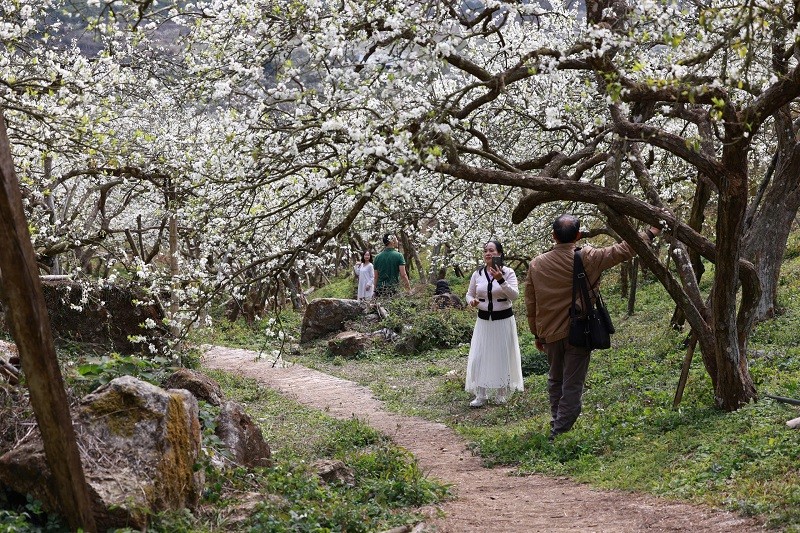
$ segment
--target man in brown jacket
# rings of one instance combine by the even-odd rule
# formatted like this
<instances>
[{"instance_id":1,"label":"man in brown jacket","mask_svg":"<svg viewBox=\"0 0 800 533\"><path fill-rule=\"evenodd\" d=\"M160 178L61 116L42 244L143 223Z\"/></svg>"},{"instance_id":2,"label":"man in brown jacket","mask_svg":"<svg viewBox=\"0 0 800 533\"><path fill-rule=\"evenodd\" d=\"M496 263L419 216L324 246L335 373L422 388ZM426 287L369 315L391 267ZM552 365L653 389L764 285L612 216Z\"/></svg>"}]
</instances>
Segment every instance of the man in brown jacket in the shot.
<instances>
[{"instance_id":1,"label":"man in brown jacket","mask_svg":"<svg viewBox=\"0 0 800 533\"><path fill-rule=\"evenodd\" d=\"M589 365L590 348L573 346L568 342L569 322L569 309L572 299L573 267L575 244L581 237L579 220L573 215L565 214L558 217L553 224L553 237L556 243L552 249L534 258L528 267L524 297L530 331L535 335L537 349L547 354L549 364L548 389L552 416L550 439L571 429L581 411L583 389ZM633 257L636 253L628 243L624 242L602 248L583 247L581 254L590 288L596 287L603 271ZM641 235L646 242L652 241L660 232L660 228L652 227Z\"/></svg>"}]
</instances>

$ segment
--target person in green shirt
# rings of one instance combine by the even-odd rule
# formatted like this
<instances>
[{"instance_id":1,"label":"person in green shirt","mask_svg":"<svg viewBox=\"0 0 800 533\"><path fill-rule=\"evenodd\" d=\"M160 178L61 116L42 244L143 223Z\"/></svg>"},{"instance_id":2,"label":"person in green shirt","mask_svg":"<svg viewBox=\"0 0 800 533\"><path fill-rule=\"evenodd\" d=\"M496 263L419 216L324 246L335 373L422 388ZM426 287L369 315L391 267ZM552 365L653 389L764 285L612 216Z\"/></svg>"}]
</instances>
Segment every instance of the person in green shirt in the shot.
<instances>
[{"instance_id":1,"label":"person in green shirt","mask_svg":"<svg viewBox=\"0 0 800 533\"><path fill-rule=\"evenodd\" d=\"M379 297L391 296L396 295L400 279L402 279L406 290L410 290L410 283L406 272L404 256L397 250L398 240L396 236L391 234L385 234L383 237L383 242L385 246L384 250L375 257L374 262L376 295Z\"/></svg>"}]
</instances>

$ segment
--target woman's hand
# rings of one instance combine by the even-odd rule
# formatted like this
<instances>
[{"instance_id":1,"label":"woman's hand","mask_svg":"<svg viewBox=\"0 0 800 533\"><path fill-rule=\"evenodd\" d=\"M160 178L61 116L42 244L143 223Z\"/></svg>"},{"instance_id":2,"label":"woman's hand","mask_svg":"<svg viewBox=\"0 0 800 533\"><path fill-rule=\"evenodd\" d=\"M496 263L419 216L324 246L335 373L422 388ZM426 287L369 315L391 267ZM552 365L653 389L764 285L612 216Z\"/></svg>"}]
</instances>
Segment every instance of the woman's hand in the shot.
<instances>
[{"instance_id":1,"label":"woman's hand","mask_svg":"<svg viewBox=\"0 0 800 533\"><path fill-rule=\"evenodd\" d=\"M489 266L488 269L489 272L495 280L498 280L503 279L503 273L501 268L494 268L494 266Z\"/></svg>"},{"instance_id":2,"label":"woman's hand","mask_svg":"<svg viewBox=\"0 0 800 533\"><path fill-rule=\"evenodd\" d=\"M477 307L479 303L477 299L472 299L474 300L471 300L469 305L472 307Z\"/></svg>"}]
</instances>

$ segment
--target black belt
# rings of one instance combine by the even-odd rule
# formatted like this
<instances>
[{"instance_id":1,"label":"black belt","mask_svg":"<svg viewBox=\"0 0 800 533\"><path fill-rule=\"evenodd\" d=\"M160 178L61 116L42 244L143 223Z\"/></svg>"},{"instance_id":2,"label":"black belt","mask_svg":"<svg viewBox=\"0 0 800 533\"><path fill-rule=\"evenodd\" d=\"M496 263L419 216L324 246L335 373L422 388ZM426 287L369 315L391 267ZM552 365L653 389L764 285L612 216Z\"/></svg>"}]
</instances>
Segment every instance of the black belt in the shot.
<instances>
[{"instance_id":1,"label":"black belt","mask_svg":"<svg viewBox=\"0 0 800 533\"><path fill-rule=\"evenodd\" d=\"M513 308L509 308L504 310L498 311L491 311L478 310L478 318L486 320L499 320L508 318L514 316Z\"/></svg>"}]
</instances>

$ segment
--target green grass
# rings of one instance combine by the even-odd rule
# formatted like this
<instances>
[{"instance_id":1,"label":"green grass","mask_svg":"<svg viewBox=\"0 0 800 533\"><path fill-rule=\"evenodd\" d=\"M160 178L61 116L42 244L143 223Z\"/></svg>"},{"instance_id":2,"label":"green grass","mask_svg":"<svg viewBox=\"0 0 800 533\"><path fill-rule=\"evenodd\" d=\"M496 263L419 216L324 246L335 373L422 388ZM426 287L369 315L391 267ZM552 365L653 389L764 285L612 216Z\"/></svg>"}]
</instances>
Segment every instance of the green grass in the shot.
<instances>
[{"instance_id":1,"label":"green grass","mask_svg":"<svg viewBox=\"0 0 800 533\"><path fill-rule=\"evenodd\" d=\"M216 470L207 467L206 489L200 510L196 514L174 513L157 516L151 531L263 531L267 532L328 531L371 532L420 522L414 508L448 498L448 488L422 474L415 460L408 452L393 445L388 438L357 420L336 420L319 411L303 407L250 380L215 371L207 373L220 384L227 397L243 404L262 430L273 451L274 466L270 468ZM353 483L323 483L316 474L314 462L322 459L335 459L343 462L353 473Z\"/></svg>"},{"instance_id":2,"label":"green grass","mask_svg":"<svg viewBox=\"0 0 800 533\"><path fill-rule=\"evenodd\" d=\"M512 465L522 472L565 476L598 487L637 491L672 499L706 504L760 517L775 529L800 533L800 433L786 428L785 421L800 416L800 408L763 398L763 393L800 398L800 240L793 236L787 249L779 296L780 312L776 318L758 325L747 345L751 375L762 399L730 414L715 409L711 384L697 352L679 409L671 408L685 352L686 333L669 328L673 307L663 289L646 275L640 282L635 315L626 318L626 301L619 297L613 273L604 281L604 293L617 327L611 349L593 353L582 414L573 430L548 443L549 411L543 362L527 329L521 299L515 305L526 374L524 393L514 395L506 405L475 410L468 407L470 395L463 390L470 329L475 319L472 310L438 312L429 308L427 296L403 297L387 305L393 316L383 324L364 328L392 327L404 335L422 338L417 350L397 352L394 345L377 343L355 360L330 356L324 339L283 352L286 359L367 385L391 410L448 424L462 434L487 465ZM180 513L155 517L153 531L319 531L327 528L354 531L375 531L415 522L414 506L447 497L445 488L424 477L411 456L356 420L339 421L298 405L251 381L211 371L230 398L243 403L274 448L275 468L210 472L201 510L193 514ZM252 325L217 320L214 329L197 332L192 340L271 352L299 339L300 315L284 311L277 321L262 320ZM319 458L340 459L356 472L357 483L351 487L321 484L310 465ZM340 297L349 295L351 279L339 279L313 297ZM0 514L0 525L20 523L20 514ZM454 291L463 297L467 280L449 280ZM103 364L104 372L116 372L116 362ZM276 333L283 327L283 342Z\"/></svg>"},{"instance_id":3,"label":"green grass","mask_svg":"<svg viewBox=\"0 0 800 533\"><path fill-rule=\"evenodd\" d=\"M278 335L280 331L291 335L285 338L286 343L296 340L291 336L292 331L299 333L302 316L290 310L285 310L276 314L267 316L250 323L240 319L233 323L225 319L222 312L213 313L212 326L194 330L190 334L190 342L194 345L210 344L261 351L280 349L282 344Z\"/></svg>"},{"instance_id":4,"label":"green grass","mask_svg":"<svg viewBox=\"0 0 800 533\"><path fill-rule=\"evenodd\" d=\"M514 395L508 405L473 411L466 406L470 396L463 390L468 341L444 349L432 348L410 356L396 354L390 345L379 347L357 360L333 359L326 355L322 342L306 346L291 360L367 385L393 410L446 423L466 437L488 465L503 464L516 466L520 471L565 476L600 487L639 491L668 498L708 504L749 515L758 515L772 527L800 532L800 445L797 431L786 428L785 422L800 415L799 408L764 398L731 414L714 409L713 392L698 351L695 355L679 409L672 408L685 350L686 332L673 331L668 325L674 307L662 287L647 277L640 281L635 315L626 318L627 302L619 297L613 274L605 281L604 293L617 327L612 348L592 355L582 414L574 429L550 444L545 437L550 420L546 393L546 375L532 372L525 378L525 393ZM758 325L747 346L751 374L758 392L800 398L800 298L800 254L793 253L794 240L787 251L779 300L783 312L776 318ZM522 353L532 357L535 350L518 302L518 324ZM402 318L410 329L424 329L424 321L411 314ZM402 303L407 308L422 309L424 304ZM468 310L460 320L475 321Z\"/></svg>"},{"instance_id":5,"label":"green grass","mask_svg":"<svg viewBox=\"0 0 800 533\"><path fill-rule=\"evenodd\" d=\"M218 371L207 371L220 385L227 398L242 404L261 430L272 450L274 465L268 468L215 467L210 459L227 455L213 432L213 421L219 409L200 401L204 457L197 466L205 470L205 484L200 506L193 511L167 512L153 515L148 531L168 533L226 531L307 532L333 531L369 532L416 524L423 520L416 508L450 498L449 488L424 474L411 454L393 444L389 438L356 419L337 420L320 411L304 407L249 379ZM66 530L58 516L44 511L40 502L30 499L20 501L17 496L0 491L0 533L25 531L58 532ZM145 380L160 382L149 362L133 357L112 356L83 364L84 379L75 384L76 369L65 376L84 393L127 371ZM340 460L352 474L352 482L322 482L314 464L321 460ZM73 357L66 353L61 356L66 359Z\"/></svg>"}]
</instances>

